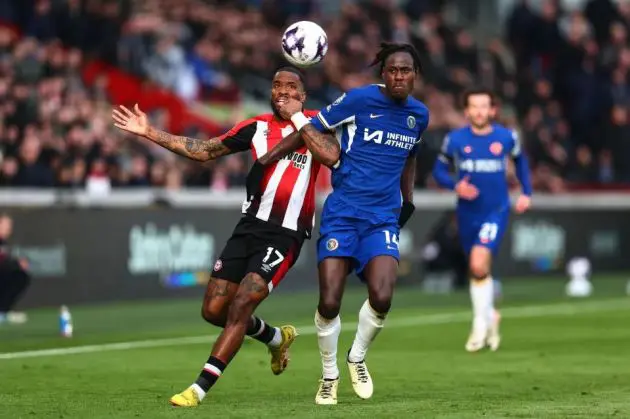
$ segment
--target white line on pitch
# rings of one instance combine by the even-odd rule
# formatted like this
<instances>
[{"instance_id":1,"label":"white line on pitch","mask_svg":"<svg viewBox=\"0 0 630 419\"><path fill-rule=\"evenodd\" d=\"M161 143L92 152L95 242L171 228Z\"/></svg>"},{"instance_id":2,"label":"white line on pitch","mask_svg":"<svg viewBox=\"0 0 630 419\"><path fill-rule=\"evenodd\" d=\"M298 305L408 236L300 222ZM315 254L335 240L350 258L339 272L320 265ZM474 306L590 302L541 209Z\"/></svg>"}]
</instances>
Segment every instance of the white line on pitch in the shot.
<instances>
[{"instance_id":1,"label":"white line on pitch","mask_svg":"<svg viewBox=\"0 0 630 419\"><path fill-rule=\"evenodd\" d=\"M4 353L0 353L0 360L6 360L36 357L59 356L77 354L150 348L202 344L209 344L216 339L217 335L196 336L133 341L48 349ZM502 316L509 318L524 318L581 314L588 312L598 312L622 310L630 309L628 298L601 301L577 303L563 303L552 305L509 307L501 310ZM470 311L439 313L397 318L390 319L386 324L386 328L431 325L469 321L471 317ZM312 326L297 327L300 335L312 335L316 333L316 329ZM343 331L353 331L357 323L342 323Z\"/></svg>"}]
</instances>

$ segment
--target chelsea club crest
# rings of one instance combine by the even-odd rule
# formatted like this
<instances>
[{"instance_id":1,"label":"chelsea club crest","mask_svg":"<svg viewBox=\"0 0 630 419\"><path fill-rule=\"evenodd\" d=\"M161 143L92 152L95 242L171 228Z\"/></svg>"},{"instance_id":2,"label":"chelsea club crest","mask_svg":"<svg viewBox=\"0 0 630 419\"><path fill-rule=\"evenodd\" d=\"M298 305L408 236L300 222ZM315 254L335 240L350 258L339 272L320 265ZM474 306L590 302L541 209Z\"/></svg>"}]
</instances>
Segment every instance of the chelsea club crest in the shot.
<instances>
[{"instance_id":1,"label":"chelsea club crest","mask_svg":"<svg viewBox=\"0 0 630 419\"><path fill-rule=\"evenodd\" d=\"M413 129L416 125L416 121L414 117L412 116L408 116L407 120L407 124L410 129Z\"/></svg>"},{"instance_id":2,"label":"chelsea club crest","mask_svg":"<svg viewBox=\"0 0 630 419\"><path fill-rule=\"evenodd\" d=\"M333 251L337 249L339 245L338 241L334 238L332 238L328 240L326 244L326 247L328 251Z\"/></svg>"}]
</instances>

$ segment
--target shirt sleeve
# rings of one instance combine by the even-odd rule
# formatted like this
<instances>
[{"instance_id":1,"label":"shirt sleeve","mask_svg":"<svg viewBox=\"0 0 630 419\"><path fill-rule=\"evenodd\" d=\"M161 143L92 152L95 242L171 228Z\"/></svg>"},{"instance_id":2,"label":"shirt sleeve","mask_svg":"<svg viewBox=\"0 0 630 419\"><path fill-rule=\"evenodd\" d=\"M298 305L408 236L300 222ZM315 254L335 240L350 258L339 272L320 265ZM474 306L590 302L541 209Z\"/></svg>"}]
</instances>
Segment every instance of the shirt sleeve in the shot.
<instances>
[{"instance_id":1,"label":"shirt sleeve","mask_svg":"<svg viewBox=\"0 0 630 419\"><path fill-rule=\"evenodd\" d=\"M220 141L233 152L245 151L250 149L253 138L257 130L257 121L250 119L236 125L224 134L217 138Z\"/></svg>"},{"instance_id":2,"label":"shirt sleeve","mask_svg":"<svg viewBox=\"0 0 630 419\"><path fill-rule=\"evenodd\" d=\"M515 158L521 155L522 151L521 143L520 138L517 132L515 131L511 131L512 145L511 151L511 155L514 159Z\"/></svg>"},{"instance_id":3,"label":"shirt sleeve","mask_svg":"<svg viewBox=\"0 0 630 419\"><path fill-rule=\"evenodd\" d=\"M321 132L329 131L333 131L336 127L352 120L356 114L357 92L352 90L341 95L341 96L331 104L324 108L318 113L317 117L312 119L311 123Z\"/></svg>"},{"instance_id":4,"label":"shirt sleeve","mask_svg":"<svg viewBox=\"0 0 630 419\"><path fill-rule=\"evenodd\" d=\"M446 135L443 140L442 146L439 154L438 159L443 162L448 164L454 160L455 156L454 151L454 147L450 135Z\"/></svg>"},{"instance_id":5,"label":"shirt sleeve","mask_svg":"<svg viewBox=\"0 0 630 419\"><path fill-rule=\"evenodd\" d=\"M523 194L528 196L532 196L532 187L529 167L528 160L522 149L520 139L518 134L516 131L512 131L512 138L513 142L511 152L512 159L514 160L517 177L521 185Z\"/></svg>"},{"instance_id":6,"label":"shirt sleeve","mask_svg":"<svg viewBox=\"0 0 630 419\"><path fill-rule=\"evenodd\" d=\"M414 145L410 151L409 156L410 157L417 155L417 154L419 150L422 146L422 136L426 130L428 126L429 120L429 115L427 112L427 116L423 120L419 127L419 130L418 137Z\"/></svg>"}]
</instances>

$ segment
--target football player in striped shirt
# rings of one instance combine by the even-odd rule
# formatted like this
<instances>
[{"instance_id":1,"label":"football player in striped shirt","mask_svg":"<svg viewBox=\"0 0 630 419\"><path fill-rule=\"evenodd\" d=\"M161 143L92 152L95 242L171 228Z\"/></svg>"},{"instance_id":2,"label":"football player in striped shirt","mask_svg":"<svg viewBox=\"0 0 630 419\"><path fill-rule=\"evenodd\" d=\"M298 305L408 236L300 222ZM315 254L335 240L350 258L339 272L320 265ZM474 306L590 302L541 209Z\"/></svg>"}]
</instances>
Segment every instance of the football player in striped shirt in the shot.
<instances>
[{"instance_id":1,"label":"football player in striped shirt","mask_svg":"<svg viewBox=\"0 0 630 419\"><path fill-rule=\"evenodd\" d=\"M321 164L332 165L338 161L340 149L334 137L329 136L325 147L308 149L303 145L284 153L284 158L267 166L255 165L253 169L258 184L247 186L250 191L256 189L257 193L249 193L242 210L243 215L214 266L202 307L203 318L212 324L223 328L203 369L193 384L169 400L173 406L197 407L239 350L246 334L266 345L271 353L271 369L275 375L283 372L289 361L288 349L298 333L293 326L272 327L254 314L256 308L280 282L299 256L304 239L309 238L313 227L315 206L315 183ZM303 103L306 97L302 75L298 68L284 67L276 72L271 85L271 105L273 113L262 115L243 121L221 136L207 140L192 139L167 133L150 126L146 114L136 105L132 111L123 106L113 112L114 125L122 130L141 136L182 156L199 161L208 161L233 153L251 150L254 159L264 155L286 136L295 132L292 122L279 114L278 108L291 99ZM315 111L303 111L306 116L315 116Z\"/></svg>"}]
</instances>

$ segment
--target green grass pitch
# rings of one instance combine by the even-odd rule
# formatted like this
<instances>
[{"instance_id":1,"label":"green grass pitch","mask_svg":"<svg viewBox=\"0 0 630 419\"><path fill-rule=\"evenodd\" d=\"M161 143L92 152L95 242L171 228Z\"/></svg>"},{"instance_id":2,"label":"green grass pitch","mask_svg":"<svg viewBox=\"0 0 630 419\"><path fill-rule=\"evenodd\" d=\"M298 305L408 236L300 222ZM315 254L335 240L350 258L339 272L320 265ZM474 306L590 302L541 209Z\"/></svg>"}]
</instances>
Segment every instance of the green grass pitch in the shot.
<instances>
[{"instance_id":1,"label":"green grass pitch","mask_svg":"<svg viewBox=\"0 0 630 419\"><path fill-rule=\"evenodd\" d=\"M204 324L199 315L200 299L70 307L75 320L75 337L67 340L58 336L56 309L41 309L30 312L30 322L23 326L0 326L0 418L266 418L575 418L630 417L630 297L625 296L625 277L595 277L595 295L586 299L568 299L563 296L564 279L521 278L504 282L502 348L496 353L467 354L463 348L470 324L468 296L464 291L446 296L426 296L413 287L399 287L388 323L370 350L367 360L376 387L372 400L359 400L353 393L343 358L354 336L357 311L366 295L363 289L349 289L344 302L339 358L342 373L338 406L315 406L314 397L320 372L319 356L312 321L318 293L273 295L258 312L272 324L294 323L303 332L292 348L292 361L285 373L277 377L271 374L268 355L263 345L249 339L213 390L198 409L179 409L168 406L168 398L193 382L207 357L218 329ZM59 348L75 348L78 353L60 353ZM123 343L112 347L104 344Z\"/></svg>"}]
</instances>

